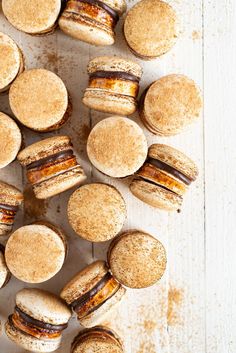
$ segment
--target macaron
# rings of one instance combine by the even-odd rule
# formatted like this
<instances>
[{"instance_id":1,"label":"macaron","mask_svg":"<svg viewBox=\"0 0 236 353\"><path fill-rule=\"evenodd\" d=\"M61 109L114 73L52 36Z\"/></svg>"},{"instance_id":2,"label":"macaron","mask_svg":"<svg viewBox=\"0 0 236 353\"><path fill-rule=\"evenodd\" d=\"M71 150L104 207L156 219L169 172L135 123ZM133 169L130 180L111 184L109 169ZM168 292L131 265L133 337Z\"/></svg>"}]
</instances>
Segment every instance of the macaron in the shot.
<instances>
[{"instance_id":1,"label":"macaron","mask_svg":"<svg viewBox=\"0 0 236 353\"><path fill-rule=\"evenodd\" d=\"M12 233L7 242L6 246L5 255L6 263L11 273L18 279L27 283L41 283L47 281L58 273L61 269L64 263L67 253L67 243L66 238L62 230L55 226L46 222L38 222L33 224L24 226Z\"/></svg>"},{"instance_id":2,"label":"macaron","mask_svg":"<svg viewBox=\"0 0 236 353\"><path fill-rule=\"evenodd\" d=\"M152 60L166 53L173 47L176 42L178 33L177 18L176 14L172 7L166 2L158 0L141 0L129 10L124 23L124 34L127 44L134 55L144 60Z\"/></svg>"},{"instance_id":3,"label":"macaron","mask_svg":"<svg viewBox=\"0 0 236 353\"><path fill-rule=\"evenodd\" d=\"M133 121L124 117L114 117L114 116L102 120L93 128L88 138L87 145L87 150L88 156L92 164L101 172L111 177L120 178L129 176L135 173L143 164L147 156L148 147L146 138L141 128Z\"/></svg>"},{"instance_id":4,"label":"macaron","mask_svg":"<svg viewBox=\"0 0 236 353\"><path fill-rule=\"evenodd\" d=\"M2 0L2 6L3 12L6 17L11 24L17 29L26 33L33 35L44 35L52 33L56 27L56 22L60 12L61 8L61 0L36 0L32 1L26 0Z\"/></svg>"},{"instance_id":5,"label":"macaron","mask_svg":"<svg viewBox=\"0 0 236 353\"><path fill-rule=\"evenodd\" d=\"M96 261L86 267L75 276L62 290L60 295L73 310L74 310L81 325L89 328L101 323L107 313L118 305L126 292L125 288L112 276L104 261Z\"/></svg>"},{"instance_id":6,"label":"macaron","mask_svg":"<svg viewBox=\"0 0 236 353\"><path fill-rule=\"evenodd\" d=\"M1 243L0 245L0 289L6 286L9 281L11 277L11 275L7 267L5 260L5 248Z\"/></svg>"},{"instance_id":7,"label":"macaron","mask_svg":"<svg viewBox=\"0 0 236 353\"><path fill-rule=\"evenodd\" d=\"M191 79L183 75L177 74L172 74L161 78L150 85L144 92L140 101L140 116L144 124L152 133L164 136L176 135L199 118L202 106L202 102L201 93L195 82Z\"/></svg>"},{"instance_id":8,"label":"macaron","mask_svg":"<svg viewBox=\"0 0 236 353\"><path fill-rule=\"evenodd\" d=\"M35 143L27 147L20 152L17 157L22 166L26 168L27 179L32 186L36 197L40 199L45 199L53 196L65 191L74 186L81 184L86 178L86 177L82 168L77 161L70 138L67 136L54 136Z\"/></svg>"},{"instance_id":9,"label":"macaron","mask_svg":"<svg viewBox=\"0 0 236 353\"><path fill-rule=\"evenodd\" d=\"M65 85L61 79L53 72L43 69L31 69L23 72L14 82L11 86L9 93L9 102L13 113L20 123L28 128L38 132L47 132L57 130L68 121L72 113L72 105Z\"/></svg>"},{"instance_id":10,"label":"macaron","mask_svg":"<svg viewBox=\"0 0 236 353\"><path fill-rule=\"evenodd\" d=\"M0 169L4 168L5 167L15 160L16 157L21 147L22 141L22 137L21 132L14 120L7 115L1 112L0 113Z\"/></svg>"},{"instance_id":11,"label":"macaron","mask_svg":"<svg viewBox=\"0 0 236 353\"><path fill-rule=\"evenodd\" d=\"M100 352L105 353L122 353L124 352L122 343L116 333L109 328L104 326L95 326L95 327L81 331L75 338L71 346L71 353L82 353L87 352L92 353L96 353Z\"/></svg>"},{"instance_id":12,"label":"macaron","mask_svg":"<svg viewBox=\"0 0 236 353\"><path fill-rule=\"evenodd\" d=\"M99 183L95 183L91 184L85 185L75 191L71 196L69 200L67 209L69 222L76 233L83 238L92 242L102 242L110 240L117 235L122 228L126 218L126 204L120 192L114 187L110 185Z\"/></svg>"},{"instance_id":13,"label":"macaron","mask_svg":"<svg viewBox=\"0 0 236 353\"><path fill-rule=\"evenodd\" d=\"M16 305L13 314L9 316L8 320L5 325L5 330L8 337L11 340L28 351L39 352L41 353L52 352L56 350L60 347L62 336L62 332L67 328L71 313L70 309L66 306L60 298L53 294L44 290L33 288L26 288L19 291L16 295Z\"/></svg>"},{"instance_id":14,"label":"macaron","mask_svg":"<svg viewBox=\"0 0 236 353\"><path fill-rule=\"evenodd\" d=\"M21 50L12 38L5 34L0 31L0 64L1 62L0 69L0 93L7 91L10 87L10 86L19 74L21 74L24 70L24 63L23 54Z\"/></svg>"},{"instance_id":15,"label":"macaron","mask_svg":"<svg viewBox=\"0 0 236 353\"><path fill-rule=\"evenodd\" d=\"M60 17L59 22L60 29L69 35L79 40L98 46L103 46L112 45L115 40L115 34L114 30L119 18L126 10L126 5L125 0L68 0L65 8Z\"/></svg>"},{"instance_id":16,"label":"macaron","mask_svg":"<svg viewBox=\"0 0 236 353\"><path fill-rule=\"evenodd\" d=\"M0 236L6 235L12 231L12 229L17 212L23 200L23 195L20 190L13 186L4 182L0 181Z\"/></svg>"},{"instance_id":17,"label":"macaron","mask_svg":"<svg viewBox=\"0 0 236 353\"><path fill-rule=\"evenodd\" d=\"M108 252L108 263L114 277L124 286L132 288L145 288L153 285L161 279L165 271L167 261L165 248L159 240L148 234L138 230L136 231L128 231L115 238L110 245Z\"/></svg>"},{"instance_id":18,"label":"macaron","mask_svg":"<svg viewBox=\"0 0 236 353\"><path fill-rule=\"evenodd\" d=\"M184 195L188 189L190 184L195 181L198 175L198 169L195 163L183 153L173 147L161 144L153 144L149 149L147 161L145 163L137 173L137 177L132 182L130 186L131 192L142 201L152 206L170 211L179 210L181 207Z\"/></svg>"},{"instance_id":19,"label":"macaron","mask_svg":"<svg viewBox=\"0 0 236 353\"><path fill-rule=\"evenodd\" d=\"M119 115L129 115L135 112L137 108L137 98L139 91L139 84L142 74L142 69L139 64L129 60L117 57L97 57L89 62L87 70L89 75L89 86L85 91L83 99L83 103L90 108L96 110Z\"/></svg>"}]
</instances>

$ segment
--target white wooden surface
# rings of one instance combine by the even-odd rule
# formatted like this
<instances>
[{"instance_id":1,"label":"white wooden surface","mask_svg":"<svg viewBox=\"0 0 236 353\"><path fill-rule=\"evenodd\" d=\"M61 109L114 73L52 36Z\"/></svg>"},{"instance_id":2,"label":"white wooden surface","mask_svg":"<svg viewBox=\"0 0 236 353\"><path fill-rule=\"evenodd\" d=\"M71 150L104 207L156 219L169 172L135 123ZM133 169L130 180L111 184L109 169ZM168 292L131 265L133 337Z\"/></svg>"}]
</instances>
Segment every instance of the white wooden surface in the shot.
<instances>
[{"instance_id":1,"label":"white wooden surface","mask_svg":"<svg viewBox=\"0 0 236 353\"><path fill-rule=\"evenodd\" d=\"M234 139L236 132L235 116L236 104L235 94L236 90L236 2L232 0L171 0L170 2L178 13L180 21L180 39L172 51L159 59L151 62L140 62L144 69L144 75L141 85L142 89L157 78L169 73L184 73L195 79L202 89L205 101L205 107L202 119L187 131L173 138L158 138L145 130L149 143L156 142L168 143L180 148L195 159L200 169L200 176L197 182L193 184L185 200L181 214L170 214L153 209L135 199L128 191L128 181L117 181L105 177L91 167L86 157L86 139L91 126L104 117L103 113L91 112L81 104L82 93L87 84L86 65L90 58L105 54L113 54L133 58L121 36L122 20L118 26L116 45L109 48L95 48L67 37L58 30L50 37L34 38L17 31L8 24L0 10L0 31L8 33L14 38L24 51L28 68L45 67L59 74L65 82L72 96L74 108L72 121L56 133L68 134L72 137L79 159L89 175L89 181L101 181L108 182L118 187L126 199L128 208L128 218L124 228L139 228L151 233L164 243L168 251L168 270L163 279L154 287L142 290L129 290L127 297L117 312L113 313L106 319L105 323L116 329L123 339L127 353L236 353L236 258L235 254L236 246L235 226L236 212L235 200L236 190L235 174L236 166L236 156ZM105 258L108 244L93 246L75 236L67 221L66 205L72 190L43 203L34 201L34 208L27 202L28 212L21 211L17 220L17 226L30 222L38 218L45 218L63 227L68 235L70 248L69 256L61 272L51 280L38 286L58 293L67 280L86 264L97 258ZM6 288L0 291L0 318L4 322L13 309L15 294L21 287L28 286L13 278ZM0 179L11 182L23 189L25 185L25 179L19 163L15 162L0 172ZM62 346L58 353L69 353L71 340L80 328L74 316L65 332ZM0 353L24 353L22 349L15 346L3 334L0 338ZM25 143L28 144L44 136L24 130ZM0 96L0 110L10 113L7 96ZM130 0L127 5L132 6L137 2ZM140 123L136 114L133 118Z\"/></svg>"}]
</instances>

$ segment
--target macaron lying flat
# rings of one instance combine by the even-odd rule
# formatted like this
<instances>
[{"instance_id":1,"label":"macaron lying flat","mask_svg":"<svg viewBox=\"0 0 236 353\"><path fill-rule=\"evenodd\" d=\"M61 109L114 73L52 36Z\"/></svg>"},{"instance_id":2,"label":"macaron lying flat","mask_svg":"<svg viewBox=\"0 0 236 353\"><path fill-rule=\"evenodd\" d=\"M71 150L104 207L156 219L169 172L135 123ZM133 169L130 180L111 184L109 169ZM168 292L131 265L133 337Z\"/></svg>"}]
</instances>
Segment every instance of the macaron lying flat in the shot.
<instances>
[{"instance_id":1,"label":"macaron lying flat","mask_svg":"<svg viewBox=\"0 0 236 353\"><path fill-rule=\"evenodd\" d=\"M87 240L93 242L103 242L111 239L118 234L124 224L126 217L126 205L122 196L118 190L112 186L100 183L92 183L94 184L85 185L76 190L70 197L68 205L68 218L71 225L74 230L78 235Z\"/></svg>"},{"instance_id":2,"label":"macaron lying flat","mask_svg":"<svg viewBox=\"0 0 236 353\"><path fill-rule=\"evenodd\" d=\"M0 169L5 167L15 160L16 157L21 147L22 140L22 136L19 128L13 119L11 118L7 115L1 112L0 113Z\"/></svg>"},{"instance_id":3,"label":"macaron lying flat","mask_svg":"<svg viewBox=\"0 0 236 353\"><path fill-rule=\"evenodd\" d=\"M13 315L10 315L5 326L5 330L8 337L10 339L15 343L27 350L35 352L52 352L59 348L60 346L62 335L62 331L66 329L71 316L71 312L67 306L55 295L46 291L34 288L24 288L16 294L16 305Z\"/></svg>"},{"instance_id":4,"label":"macaron lying flat","mask_svg":"<svg viewBox=\"0 0 236 353\"><path fill-rule=\"evenodd\" d=\"M86 177L82 168L78 163L74 154L73 146L69 137L67 136L56 136L35 143L27 147L18 154L18 159L22 166L26 167L28 180L33 186L34 193L38 199L45 199L51 197L82 183L86 178Z\"/></svg>"},{"instance_id":5,"label":"macaron lying flat","mask_svg":"<svg viewBox=\"0 0 236 353\"><path fill-rule=\"evenodd\" d=\"M100 352L105 353L122 353L124 352L122 344L116 333L109 328L102 326L96 326L96 327L89 329L84 330L79 333L75 338L72 344L71 349L71 353L82 353L87 352L92 353L96 353Z\"/></svg>"},{"instance_id":6,"label":"macaron lying flat","mask_svg":"<svg viewBox=\"0 0 236 353\"><path fill-rule=\"evenodd\" d=\"M198 175L198 170L196 165L191 159L181 152L170 146L159 144L154 144L149 149L147 161L137 173L137 178L133 180L130 186L130 189L133 194L141 200L152 206L170 211L180 209L183 200L183 196L192 182L195 181Z\"/></svg>"},{"instance_id":7,"label":"macaron lying flat","mask_svg":"<svg viewBox=\"0 0 236 353\"><path fill-rule=\"evenodd\" d=\"M67 253L67 242L64 234L60 229L46 222L37 222L37 223L21 227L11 234L6 245L5 256L7 265L11 273L20 280L29 283L41 283L47 281L58 273L63 266Z\"/></svg>"},{"instance_id":8,"label":"macaron lying flat","mask_svg":"<svg viewBox=\"0 0 236 353\"><path fill-rule=\"evenodd\" d=\"M122 284L131 288L144 288L153 285L160 280L164 273L166 268L166 261L167 263L165 247L156 239L152 236L146 233L139 231L130 231L125 233L124 233L114 239L110 245L108 253L108 262L113 276Z\"/></svg>"},{"instance_id":9,"label":"macaron lying flat","mask_svg":"<svg viewBox=\"0 0 236 353\"><path fill-rule=\"evenodd\" d=\"M135 6L131 8L126 17L124 25L124 35L127 43L134 55L144 60L149 60L154 59L168 52L174 45L177 39L177 21L176 14L172 7L164 1L156 0L143 0L138 2Z\"/></svg>"},{"instance_id":10,"label":"macaron lying flat","mask_svg":"<svg viewBox=\"0 0 236 353\"><path fill-rule=\"evenodd\" d=\"M145 126L153 133L163 136L176 135L199 118L202 106L202 101L201 94L199 89L193 80L183 75L172 74L161 78L153 83L144 92L140 101L140 116Z\"/></svg>"},{"instance_id":11,"label":"macaron lying flat","mask_svg":"<svg viewBox=\"0 0 236 353\"><path fill-rule=\"evenodd\" d=\"M53 32L56 27L56 22L60 12L61 8L61 0L33 0L35 1L27 0L2 0L2 4L3 12L6 17L11 24L16 28L21 31L25 32L32 35L43 35L48 34Z\"/></svg>"},{"instance_id":12,"label":"macaron lying flat","mask_svg":"<svg viewBox=\"0 0 236 353\"><path fill-rule=\"evenodd\" d=\"M11 232L18 209L23 200L23 194L18 189L13 186L1 181L0 182L0 236L2 235L6 235L10 232Z\"/></svg>"},{"instance_id":13,"label":"macaron lying flat","mask_svg":"<svg viewBox=\"0 0 236 353\"><path fill-rule=\"evenodd\" d=\"M9 98L10 106L15 116L21 124L35 131L42 132L54 131L58 129L67 122L71 115L72 111L72 107L68 92L62 80L57 75L50 71L43 69L31 69L24 72L17 78L11 86L9 94Z\"/></svg>"},{"instance_id":14,"label":"macaron lying flat","mask_svg":"<svg viewBox=\"0 0 236 353\"><path fill-rule=\"evenodd\" d=\"M22 52L18 46L13 39L4 33L0 32L0 64L1 62L0 69L0 93L7 91L10 87L10 86L19 74L21 74L24 70L24 61Z\"/></svg>"},{"instance_id":15,"label":"macaron lying flat","mask_svg":"<svg viewBox=\"0 0 236 353\"><path fill-rule=\"evenodd\" d=\"M139 91L139 84L142 74L142 68L136 63L126 59L115 57L98 57L89 62L88 66L89 82L89 86L85 91L83 99L83 103L90 108L96 110L119 115L129 115L135 112L137 108L137 103L136 99Z\"/></svg>"},{"instance_id":16,"label":"macaron lying flat","mask_svg":"<svg viewBox=\"0 0 236 353\"><path fill-rule=\"evenodd\" d=\"M134 122L128 118L120 117L109 117L99 122L92 130L88 138L87 145L87 150L88 156L92 164L101 172L111 177L120 178L132 175L141 167L145 160L147 155L147 140L141 128Z\"/></svg>"},{"instance_id":17,"label":"macaron lying flat","mask_svg":"<svg viewBox=\"0 0 236 353\"><path fill-rule=\"evenodd\" d=\"M101 46L112 45L115 40L115 34L114 30L119 18L126 10L126 4L124 0L68 0L65 8L59 20L59 25L62 31L71 36L79 40L95 45Z\"/></svg>"},{"instance_id":18,"label":"macaron lying flat","mask_svg":"<svg viewBox=\"0 0 236 353\"><path fill-rule=\"evenodd\" d=\"M63 288L60 295L73 310L74 310L81 325L85 327L92 327L97 324L100 324L106 314L120 302L126 291L116 280L111 274L104 261L96 261L83 269Z\"/></svg>"},{"instance_id":19,"label":"macaron lying flat","mask_svg":"<svg viewBox=\"0 0 236 353\"><path fill-rule=\"evenodd\" d=\"M7 267L5 260L5 249L3 245L1 243L0 246L0 289L6 286L9 281L11 277L11 275Z\"/></svg>"}]
</instances>

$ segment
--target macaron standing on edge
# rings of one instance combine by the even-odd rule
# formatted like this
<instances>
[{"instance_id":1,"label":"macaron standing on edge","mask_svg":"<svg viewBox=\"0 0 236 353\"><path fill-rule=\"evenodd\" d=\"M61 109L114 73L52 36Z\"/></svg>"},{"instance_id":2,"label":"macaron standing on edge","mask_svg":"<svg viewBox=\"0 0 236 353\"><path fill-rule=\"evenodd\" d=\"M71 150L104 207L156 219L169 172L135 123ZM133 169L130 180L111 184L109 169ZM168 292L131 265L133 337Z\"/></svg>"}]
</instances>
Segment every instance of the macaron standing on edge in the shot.
<instances>
[{"instance_id":1,"label":"macaron standing on edge","mask_svg":"<svg viewBox=\"0 0 236 353\"><path fill-rule=\"evenodd\" d=\"M63 302L59 297L49 292L40 289L32 288L26 288L19 291L16 295L16 305L13 314L9 316L8 320L5 325L5 330L8 337L12 341L25 349L30 351L43 353L52 352L58 349L60 346L62 335L62 331L66 329L71 315L71 311Z\"/></svg>"},{"instance_id":2,"label":"macaron standing on edge","mask_svg":"<svg viewBox=\"0 0 236 353\"><path fill-rule=\"evenodd\" d=\"M11 275L9 269L7 267L5 259L5 248L1 243L0 246L0 289L6 286L9 281L11 277Z\"/></svg>"},{"instance_id":3,"label":"macaron standing on edge","mask_svg":"<svg viewBox=\"0 0 236 353\"><path fill-rule=\"evenodd\" d=\"M60 294L61 298L74 310L81 325L89 328L101 323L108 312L116 307L124 296L126 290L111 274L104 261L96 261L86 267L75 276L67 284L62 290Z\"/></svg>"},{"instance_id":4,"label":"macaron standing on edge","mask_svg":"<svg viewBox=\"0 0 236 353\"><path fill-rule=\"evenodd\" d=\"M23 194L15 187L4 182L0 181L0 236L4 236L11 232L18 209L21 204L23 200Z\"/></svg>"},{"instance_id":5,"label":"macaron standing on edge","mask_svg":"<svg viewBox=\"0 0 236 353\"><path fill-rule=\"evenodd\" d=\"M19 30L32 35L46 35L52 33L55 29L57 25L57 21L61 8L61 0L36 0L32 1L26 0L2 0L2 8L4 14L8 20L13 26Z\"/></svg>"},{"instance_id":6,"label":"macaron standing on edge","mask_svg":"<svg viewBox=\"0 0 236 353\"><path fill-rule=\"evenodd\" d=\"M20 74L11 86L9 93L9 102L13 113L19 122L30 129L39 132L48 132L57 130L68 121L72 112L72 106L67 89L61 78L51 71L44 69L32 69L24 71L21 75Z\"/></svg>"},{"instance_id":7,"label":"macaron standing on edge","mask_svg":"<svg viewBox=\"0 0 236 353\"><path fill-rule=\"evenodd\" d=\"M119 18L126 10L126 4L124 0L82 0L78 1L74 0L68 0L65 8L60 17L59 22L60 29L67 34L79 40L98 46L103 46L112 45L115 40L115 34L114 30Z\"/></svg>"},{"instance_id":8,"label":"macaron standing on edge","mask_svg":"<svg viewBox=\"0 0 236 353\"><path fill-rule=\"evenodd\" d=\"M176 13L168 3L158 0L142 0L132 7L127 14L124 25L124 34L127 44L134 55L144 60L152 60L166 53L173 47L176 42L178 34L178 30Z\"/></svg>"},{"instance_id":9,"label":"macaron standing on edge","mask_svg":"<svg viewBox=\"0 0 236 353\"><path fill-rule=\"evenodd\" d=\"M87 69L89 76L89 87L84 91L83 103L90 108L96 110L119 115L129 115L135 112L137 108L137 98L139 91L139 84L142 74L142 69L139 64L127 59L116 57L97 57L90 61Z\"/></svg>"},{"instance_id":10,"label":"macaron standing on edge","mask_svg":"<svg viewBox=\"0 0 236 353\"><path fill-rule=\"evenodd\" d=\"M145 163L137 173L135 179L131 182L130 189L135 196L144 202L154 207L170 211L176 211L180 209L182 204L184 194L186 193L191 183L196 180L198 173L198 169L195 163L191 159L181 152L170 146L159 144L153 144L149 149L147 161Z\"/></svg>"},{"instance_id":11,"label":"macaron standing on edge","mask_svg":"<svg viewBox=\"0 0 236 353\"><path fill-rule=\"evenodd\" d=\"M26 168L26 172L28 180L32 185L36 197L40 199L45 199L51 197L67 190L74 186L81 184L86 178L86 177L82 168L77 161L73 148L72 142L68 136L54 136L35 143L27 147L20 152L17 157L22 166Z\"/></svg>"},{"instance_id":12,"label":"macaron standing on edge","mask_svg":"<svg viewBox=\"0 0 236 353\"><path fill-rule=\"evenodd\" d=\"M92 164L101 172L111 177L117 178L121 178L129 176L135 173L143 164L146 159L148 150L146 138L142 130L136 122L124 117L113 116L102 120L93 128L88 138L87 145L87 150L88 156Z\"/></svg>"}]
</instances>

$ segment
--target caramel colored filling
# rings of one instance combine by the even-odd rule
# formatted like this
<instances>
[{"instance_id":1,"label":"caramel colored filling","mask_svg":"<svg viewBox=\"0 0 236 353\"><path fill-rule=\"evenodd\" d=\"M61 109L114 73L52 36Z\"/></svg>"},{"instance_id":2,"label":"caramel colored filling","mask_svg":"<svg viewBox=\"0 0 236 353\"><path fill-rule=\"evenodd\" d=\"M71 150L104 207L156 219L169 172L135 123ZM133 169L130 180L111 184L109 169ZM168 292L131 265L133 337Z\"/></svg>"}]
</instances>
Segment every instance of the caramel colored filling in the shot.
<instances>
[{"instance_id":1,"label":"caramel colored filling","mask_svg":"<svg viewBox=\"0 0 236 353\"><path fill-rule=\"evenodd\" d=\"M130 96L136 98L138 94L139 90L139 86L138 82L136 82L129 80L124 80L117 78L99 78L91 77L89 81L89 88L95 88L109 90L122 95Z\"/></svg>"},{"instance_id":2,"label":"caramel colored filling","mask_svg":"<svg viewBox=\"0 0 236 353\"><path fill-rule=\"evenodd\" d=\"M0 223L3 224L9 225L13 225L16 213L17 213L18 207L14 206L7 205L3 204L0 204Z\"/></svg>"}]
</instances>

